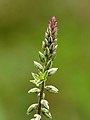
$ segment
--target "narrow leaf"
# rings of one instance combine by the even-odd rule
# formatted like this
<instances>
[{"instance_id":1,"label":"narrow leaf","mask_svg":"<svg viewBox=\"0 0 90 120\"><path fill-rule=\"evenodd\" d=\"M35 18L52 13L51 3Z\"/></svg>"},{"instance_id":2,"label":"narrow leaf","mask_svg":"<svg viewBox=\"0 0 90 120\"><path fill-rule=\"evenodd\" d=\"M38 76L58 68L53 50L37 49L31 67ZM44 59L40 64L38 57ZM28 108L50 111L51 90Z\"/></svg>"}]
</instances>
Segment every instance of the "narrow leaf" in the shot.
<instances>
[{"instance_id":1,"label":"narrow leaf","mask_svg":"<svg viewBox=\"0 0 90 120\"><path fill-rule=\"evenodd\" d=\"M35 80L39 80L39 75L35 73L32 73L32 75Z\"/></svg>"},{"instance_id":2,"label":"narrow leaf","mask_svg":"<svg viewBox=\"0 0 90 120\"><path fill-rule=\"evenodd\" d=\"M35 114L35 116L34 114L35 120L41 120L41 116L39 114Z\"/></svg>"},{"instance_id":3,"label":"narrow leaf","mask_svg":"<svg viewBox=\"0 0 90 120\"><path fill-rule=\"evenodd\" d=\"M32 104L27 110L27 115L29 115L33 110L37 108L38 104Z\"/></svg>"},{"instance_id":4,"label":"narrow leaf","mask_svg":"<svg viewBox=\"0 0 90 120\"><path fill-rule=\"evenodd\" d=\"M44 74L44 78L45 80L48 76L48 70L46 70Z\"/></svg>"},{"instance_id":5,"label":"narrow leaf","mask_svg":"<svg viewBox=\"0 0 90 120\"><path fill-rule=\"evenodd\" d=\"M51 35L50 38L50 42L53 43L53 39Z\"/></svg>"},{"instance_id":6,"label":"narrow leaf","mask_svg":"<svg viewBox=\"0 0 90 120\"><path fill-rule=\"evenodd\" d=\"M51 119L52 119L51 113L45 108L41 108L43 114L47 117Z\"/></svg>"},{"instance_id":7,"label":"narrow leaf","mask_svg":"<svg viewBox=\"0 0 90 120\"><path fill-rule=\"evenodd\" d=\"M55 51L57 49L58 45L55 45Z\"/></svg>"},{"instance_id":8,"label":"narrow leaf","mask_svg":"<svg viewBox=\"0 0 90 120\"><path fill-rule=\"evenodd\" d=\"M52 63L52 61L50 59L47 64L45 69L48 70L50 67L51 69Z\"/></svg>"},{"instance_id":9,"label":"narrow leaf","mask_svg":"<svg viewBox=\"0 0 90 120\"><path fill-rule=\"evenodd\" d=\"M34 64L36 67L37 68L40 70L43 70L43 66L39 63L35 61L34 60Z\"/></svg>"},{"instance_id":10,"label":"narrow leaf","mask_svg":"<svg viewBox=\"0 0 90 120\"><path fill-rule=\"evenodd\" d=\"M52 68L48 70L48 74L51 75L55 74L58 69L59 68Z\"/></svg>"},{"instance_id":11,"label":"narrow leaf","mask_svg":"<svg viewBox=\"0 0 90 120\"><path fill-rule=\"evenodd\" d=\"M39 51L39 58L41 62L45 62L45 58L44 54Z\"/></svg>"},{"instance_id":12,"label":"narrow leaf","mask_svg":"<svg viewBox=\"0 0 90 120\"><path fill-rule=\"evenodd\" d=\"M42 41L42 48L44 51L45 47L45 43L46 42Z\"/></svg>"},{"instance_id":13,"label":"narrow leaf","mask_svg":"<svg viewBox=\"0 0 90 120\"><path fill-rule=\"evenodd\" d=\"M41 85L44 80L45 79L43 79L42 79L38 81L37 84L39 87L40 83Z\"/></svg>"},{"instance_id":14,"label":"narrow leaf","mask_svg":"<svg viewBox=\"0 0 90 120\"><path fill-rule=\"evenodd\" d=\"M45 56L47 56L48 57L50 52L48 47L47 46L44 52Z\"/></svg>"},{"instance_id":15,"label":"narrow leaf","mask_svg":"<svg viewBox=\"0 0 90 120\"><path fill-rule=\"evenodd\" d=\"M55 43L52 43L50 46L50 50L53 51L55 47Z\"/></svg>"},{"instance_id":16,"label":"narrow leaf","mask_svg":"<svg viewBox=\"0 0 90 120\"><path fill-rule=\"evenodd\" d=\"M49 109L48 101L47 100L43 100L42 98L41 103L45 108Z\"/></svg>"},{"instance_id":17,"label":"narrow leaf","mask_svg":"<svg viewBox=\"0 0 90 120\"><path fill-rule=\"evenodd\" d=\"M51 85L47 86L45 86L45 89L50 92L54 93L58 93L58 89L55 87Z\"/></svg>"},{"instance_id":18,"label":"narrow leaf","mask_svg":"<svg viewBox=\"0 0 90 120\"><path fill-rule=\"evenodd\" d=\"M54 42L57 43L57 39L58 38L54 39Z\"/></svg>"},{"instance_id":19,"label":"narrow leaf","mask_svg":"<svg viewBox=\"0 0 90 120\"><path fill-rule=\"evenodd\" d=\"M48 46L48 41L45 37L45 45Z\"/></svg>"},{"instance_id":20,"label":"narrow leaf","mask_svg":"<svg viewBox=\"0 0 90 120\"><path fill-rule=\"evenodd\" d=\"M38 81L39 80L31 80L29 81L36 85Z\"/></svg>"},{"instance_id":21,"label":"narrow leaf","mask_svg":"<svg viewBox=\"0 0 90 120\"><path fill-rule=\"evenodd\" d=\"M40 89L38 88L33 88L29 90L28 93L39 93L40 91Z\"/></svg>"},{"instance_id":22,"label":"narrow leaf","mask_svg":"<svg viewBox=\"0 0 90 120\"><path fill-rule=\"evenodd\" d=\"M56 56L56 52L54 51L51 56L52 62L54 60Z\"/></svg>"}]
</instances>

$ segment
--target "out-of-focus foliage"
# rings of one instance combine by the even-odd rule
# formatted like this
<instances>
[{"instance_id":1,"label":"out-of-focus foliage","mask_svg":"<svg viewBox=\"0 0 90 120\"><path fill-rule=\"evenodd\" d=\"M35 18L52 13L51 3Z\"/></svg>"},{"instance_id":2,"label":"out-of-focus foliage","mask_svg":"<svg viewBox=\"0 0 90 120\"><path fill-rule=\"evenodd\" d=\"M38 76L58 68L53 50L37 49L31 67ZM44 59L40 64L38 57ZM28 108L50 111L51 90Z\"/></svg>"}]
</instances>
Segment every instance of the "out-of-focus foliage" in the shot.
<instances>
[{"instance_id":1,"label":"out-of-focus foliage","mask_svg":"<svg viewBox=\"0 0 90 120\"><path fill-rule=\"evenodd\" d=\"M29 120L30 116L25 115L29 104L36 102L36 97L27 93L27 92L33 85L28 81L32 78L31 71L35 72L33 65L33 60L37 59L38 55L38 51L41 50L41 43L44 38L44 32L46 31L47 23L51 16L55 15L57 19L58 23L58 44L57 57L53 65L59 68L58 72L52 77L49 78L48 83L49 85L49 81L60 89L59 93L55 96L47 93L47 98L51 104L51 110L53 114L53 120L90 120L90 61L90 5L90 1L88 0L29 0L0 0L0 120Z\"/></svg>"}]
</instances>

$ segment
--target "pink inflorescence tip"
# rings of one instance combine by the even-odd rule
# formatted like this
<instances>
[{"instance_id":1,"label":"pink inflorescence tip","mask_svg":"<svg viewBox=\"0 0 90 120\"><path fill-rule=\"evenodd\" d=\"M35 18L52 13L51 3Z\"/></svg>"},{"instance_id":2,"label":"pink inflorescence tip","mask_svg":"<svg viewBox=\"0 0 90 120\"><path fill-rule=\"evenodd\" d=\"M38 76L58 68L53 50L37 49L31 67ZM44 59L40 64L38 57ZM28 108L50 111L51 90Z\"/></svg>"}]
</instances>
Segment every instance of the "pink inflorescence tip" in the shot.
<instances>
[{"instance_id":1,"label":"pink inflorescence tip","mask_svg":"<svg viewBox=\"0 0 90 120\"><path fill-rule=\"evenodd\" d=\"M55 36L57 35L57 22L55 16L51 17L51 18L50 22L49 20L48 31L51 31L52 35Z\"/></svg>"}]
</instances>

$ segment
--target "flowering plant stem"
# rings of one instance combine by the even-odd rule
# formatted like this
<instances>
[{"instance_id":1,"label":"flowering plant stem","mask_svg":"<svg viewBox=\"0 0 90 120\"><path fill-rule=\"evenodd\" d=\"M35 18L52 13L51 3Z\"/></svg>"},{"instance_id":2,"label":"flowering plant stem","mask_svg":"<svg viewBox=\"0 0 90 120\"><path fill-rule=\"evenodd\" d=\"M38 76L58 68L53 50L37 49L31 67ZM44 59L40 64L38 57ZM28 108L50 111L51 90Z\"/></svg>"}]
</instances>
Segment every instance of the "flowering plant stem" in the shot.
<instances>
[{"instance_id":1,"label":"flowering plant stem","mask_svg":"<svg viewBox=\"0 0 90 120\"><path fill-rule=\"evenodd\" d=\"M35 80L31 80L29 81L36 85L36 87L29 90L28 93L36 93L38 96L38 103L33 104L28 108L27 112L28 116L33 110L36 110L36 112L34 116L35 117L30 120L41 120L42 116L41 118L41 113L47 117L51 119L52 117L52 116L49 110L49 105L47 100L45 100L45 90L47 90L49 92L54 93L58 93L58 89L55 87L51 85L46 86L46 84L45 86L48 76L49 76L53 75L57 70L59 68L52 68L52 65L56 55L57 43L57 22L55 17L52 17L48 25L47 30L45 34L45 39L42 43L42 46L43 52L42 54L39 50L39 58L41 63L42 61L42 64L38 62L34 61L34 64L38 71L38 73L32 73L32 75L34 79Z\"/></svg>"},{"instance_id":2,"label":"flowering plant stem","mask_svg":"<svg viewBox=\"0 0 90 120\"><path fill-rule=\"evenodd\" d=\"M39 116L41 112L41 102L44 91L44 83L43 81L40 94L39 100L38 111Z\"/></svg>"}]
</instances>

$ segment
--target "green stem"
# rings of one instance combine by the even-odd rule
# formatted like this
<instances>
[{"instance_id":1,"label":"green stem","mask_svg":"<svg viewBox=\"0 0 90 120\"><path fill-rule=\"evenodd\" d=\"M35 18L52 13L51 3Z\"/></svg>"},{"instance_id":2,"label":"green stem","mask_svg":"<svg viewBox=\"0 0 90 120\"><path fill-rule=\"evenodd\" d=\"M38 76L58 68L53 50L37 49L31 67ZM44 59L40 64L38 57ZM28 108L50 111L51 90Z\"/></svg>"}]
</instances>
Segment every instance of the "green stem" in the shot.
<instances>
[{"instance_id":1,"label":"green stem","mask_svg":"<svg viewBox=\"0 0 90 120\"><path fill-rule=\"evenodd\" d=\"M41 113L41 101L43 97L44 89L44 83L43 81L41 88L39 100L38 112L39 116Z\"/></svg>"}]
</instances>

